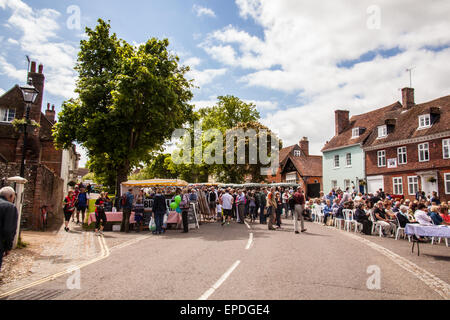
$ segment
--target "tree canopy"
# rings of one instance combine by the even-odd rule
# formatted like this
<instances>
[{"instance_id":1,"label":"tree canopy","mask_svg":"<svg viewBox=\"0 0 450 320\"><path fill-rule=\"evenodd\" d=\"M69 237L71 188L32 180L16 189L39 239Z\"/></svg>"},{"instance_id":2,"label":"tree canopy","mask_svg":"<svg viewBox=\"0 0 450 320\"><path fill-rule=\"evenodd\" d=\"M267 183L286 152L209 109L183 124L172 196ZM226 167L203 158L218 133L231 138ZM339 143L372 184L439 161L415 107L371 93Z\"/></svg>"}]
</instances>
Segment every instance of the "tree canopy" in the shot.
<instances>
[{"instance_id":1,"label":"tree canopy","mask_svg":"<svg viewBox=\"0 0 450 320\"><path fill-rule=\"evenodd\" d=\"M169 40L150 39L144 44L137 46L131 45L110 32L111 27L109 23L99 19L95 29L86 28L87 39L81 41L77 64L75 69L78 73L76 88L78 98L64 101L57 125L54 129L54 135L57 146L67 148L72 142L77 142L87 149L89 158L89 168L108 183L115 179L116 188L125 180L133 167L144 161L149 161L153 151L161 151L164 143L170 139L173 132L193 117L193 107L188 103L192 98L192 82L186 79L185 75L189 68L179 66L179 58L169 53Z\"/></svg>"}]
</instances>

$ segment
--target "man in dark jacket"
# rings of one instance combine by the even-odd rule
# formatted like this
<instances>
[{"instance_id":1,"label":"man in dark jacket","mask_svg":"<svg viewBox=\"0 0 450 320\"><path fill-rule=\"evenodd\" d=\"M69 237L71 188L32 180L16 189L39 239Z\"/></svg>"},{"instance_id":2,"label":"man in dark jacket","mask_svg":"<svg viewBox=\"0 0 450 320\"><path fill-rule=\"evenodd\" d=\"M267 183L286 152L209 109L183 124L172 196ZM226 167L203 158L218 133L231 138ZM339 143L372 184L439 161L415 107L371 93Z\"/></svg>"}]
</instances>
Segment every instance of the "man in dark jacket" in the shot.
<instances>
[{"instance_id":1,"label":"man in dark jacket","mask_svg":"<svg viewBox=\"0 0 450 320\"><path fill-rule=\"evenodd\" d=\"M152 210L154 214L154 216L156 227L156 231L152 233L155 234L160 234L164 232L162 226L163 226L164 216L166 214L167 210L166 200L164 196L162 194L160 189L157 189L154 198L153 206Z\"/></svg>"},{"instance_id":2,"label":"man in dark jacket","mask_svg":"<svg viewBox=\"0 0 450 320\"><path fill-rule=\"evenodd\" d=\"M10 187L5 187L0 190L0 271L1 269L3 256L7 256L12 249L14 240L16 233L18 217L18 213L16 208L14 204L16 194L14 190Z\"/></svg>"}]
</instances>

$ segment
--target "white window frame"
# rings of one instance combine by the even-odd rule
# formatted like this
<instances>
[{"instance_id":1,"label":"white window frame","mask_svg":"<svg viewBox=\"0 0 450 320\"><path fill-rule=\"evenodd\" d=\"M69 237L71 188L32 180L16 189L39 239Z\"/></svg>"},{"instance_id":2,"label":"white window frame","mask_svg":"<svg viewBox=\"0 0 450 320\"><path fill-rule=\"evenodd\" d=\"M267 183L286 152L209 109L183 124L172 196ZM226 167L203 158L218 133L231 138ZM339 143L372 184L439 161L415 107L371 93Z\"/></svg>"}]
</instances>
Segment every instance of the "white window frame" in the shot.
<instances>
[{"instance_id":1,"label":"white window frame","mask_svg":"<svg viewBox=\"0 0 450 320\"><path fill-rule=\"evenodd\" d=\"M377 152L377 164L379 168L382 168L387 166L386 154L386 150L381 150ZM380 165L380 159L384 159L383 164ZM381 153L382 155L382 156L380 155Z\"/></svg>"},{"instance_id":2,"label":"white window frame","mask_svg":"<svg viewBox=\"0 0 450 320\"><path fill-rule=\"evenodd\" d=\"M419 177L417 176L408 176L408 194L412 196L417 194L416 193L418 192L419 188ZM411 186L415 186L414 187L413 193L411 193ZM412 181L411 180L411 179L416 179Z\"/></svg>"},{"instance_id":3,"label":"white window frame","mask_svg":"<svg viewBox=\"0 0 450 320\"><path fill-rule=\"evenodd\" d=\"M334 158L334 169L339 169L340 167L340 155L335 155ZM336 164L337 162L337 166Z\"/></svg>"},{"instance_id":4,"label":"white window frame","mask_svg":"<svg viewBox=\"0 0 450 320\"><path fill-rule=\"evenodd\" d=\"M404 147L400 147L397 149L398 159L398 164L400 165L404 165L408 163L407 151L407 147L405 145ZM403 159L405 160L403 163Z\"/></svg>"},{"instance_id":5,"label":"white window frame","mask_svg":"<svg viewBox=\"0 0 450 320\"><path fill-rule=\"evenodd\" d=\"M387 125L382 125L384 126L379 126L378 129L378 139L384 138L388 136L387 129Z\"/></svg>"},{"instance_id":6,"label":"white window frame","mask_svg":"<svg viewBox=\"0 0 450 320\"><path fill-rule=\"evenodd\" d=\"M394 178L393 179L393 194L396 195L403 195L403 178L401 177L396 177ZM400 192L397 192L398 191Z\"/></svg>"},{"instance_id":7,"label":"white window frame","mask_svg":"<svg viewBox=\"0 0 450 320\"><path fill-rule=\"evenodd\" d=\"M331 187L332 189L336 189L338 188L338 184L337 180L331 180Z\"/></svg>"},{"instance_id":8,"label":"white window frame","mask_svg":"<svg viewBox=\"0 0 450 320\"><path fill-rule=\"evenodd\" d=\"M286 183L295 183L296 185L297 181L297 177L296 173L288 173L286 176Z\"/></svg>"},{"instance_id":9,"label":"white window frame","mask_svg":"<svg viewBox=\"0 0 450 320\"><path fill-rule=\"evenodd\" d=\"M360 136L360 129L359 127L357 128L353 128L352 131L352 139L359 138Z\"/></svg>"},{"instance_id":10,"label":"white window frame","mask_svg":"<svg viewBox=\"0 0 450 320\"><path fill-rule=\"evenodd\" d=\"M443 151L443 159L450 159L450 139L445 139L442 141ZM447 150L447 158L446 155L446 148Z\"/></svg>"},{"instance_id":11,"label":"white window frame","mask_svg":"<svg viewBox=\"0 0 450 320\"><path fill-rule=\"evenodd\" d=\"M16 109L6 108L1 108L1 110L5 112L6 119L4 122L3 118L4 117L0 118L0 123L12 123L16 116ZM7 120L11 117L10 116L11 111L14 111L14 117L9 121ZM0 114L1 116L1 112Z\"/></svg>"},{"instance_id":12,"label":"white window frame","mask_svg":"<svg viewBox=\"0 0 450 320\"><path fill-rule=\"evenodd\" d=\"M419 162L423 163L424 162L429 162L430 160L430 156L429 143L427 142L418 145L418 150ZM425 159L425 153L429 154L427 159ZM422 159L421 155L423 151L423 157ZM426 145L426 149L425 147Z\"/></svg>"},{"instance_id":13,"label":"white window frame","mask_svg":"<svg viewBox=\"0 0 450 320\"><path fill-rule=\"evenodd\" d=\"M450 194L450 187L449 189L447 183L450 183L450 173L446 173L445 172L444 177L445 192L447 195Z\"/></svg>"},{"instance_id":14,"label":"white window frame","mask_svg":"<svg viewBox=\"0 0 450 320\"><path fill-rule=\"evenodd\" d=\"M294 150L294 157L300 157L301 155L301 151L299 150Z\"/></svg>"},{"instance_id":15,"label":"white window frame","mask_svg":"<svg viewBox=\"0 0 450 320\"><path fill-rule=\"evenodd\" d=\"M430 114L427 114L419 116L419 125L418 129L420 130L422 129L426 129L431 127L431 116Z\"/></svg>"},{"instance_id":16,"label":"white window frame","mask_svg":"<svg viewBox=\"0 0 450 320\"><path fill-rule=\"evenodd\" d=\"M351 188L351 185L352 183L350 179L345 179L344 182L344 190L348 189L346 188Z\"/></svg>"},{"instance_id":17,"label":"white window frame","mask_svg":"<svg viewBox=\"0 0 450 320\"><path fill-rule=\"evenodd\" d=\"M352 167L352 155L351 153L347 153L346 156L346 167Z\"/></svg>"}]
</instances>

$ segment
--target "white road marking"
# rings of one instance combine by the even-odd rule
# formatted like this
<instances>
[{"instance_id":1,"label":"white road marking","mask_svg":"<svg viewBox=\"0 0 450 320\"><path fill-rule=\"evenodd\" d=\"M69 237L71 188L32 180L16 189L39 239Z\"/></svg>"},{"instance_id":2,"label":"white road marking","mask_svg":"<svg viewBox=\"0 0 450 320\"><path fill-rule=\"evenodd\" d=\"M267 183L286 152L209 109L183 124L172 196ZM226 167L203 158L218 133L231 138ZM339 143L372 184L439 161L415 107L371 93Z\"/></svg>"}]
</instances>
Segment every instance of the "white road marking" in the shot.
<instances>
[{"instance_id":1,"label":"white road marking","mask_svg":"<svg viewBox=\"0 0 450 320\"><path fill-rule=\"evenodd\" d=\"M244 220L245 224L249 230L251 230L251 226L245 221Z\"/></svg>"},{"instance_id":2,"label":"white road marking","mask_svg":"<svg viewBox=\"0 0 450 320\"><path fill-rule=\"evenodd\" d=\"M208 300L209 297L223 284L232 273L239 265L242 262L240 261L236 261L220 279L209 289L197 300Z\"/></svg>"},{"instance_id":3,"label":"white road marking","mask_svg":"<svg viewBox=\"0 0 450 320\"><path fill-rule=\"evenodd\" d=\"M249 241L248 242L246 248L246 250L249 250L251 247L253 243L253 233L250 233Z\"/></svg>"},{"instance_id":4,"label":"white road marking","mask_svg":"<svg viewBox=\"0 0 450 320\"><path fill-rule=\"evenodd\" d=\"M29 288L51 281L55 280L55 279L65 275L70 274L73 270L75 268L81 269L82 268L109 257L110 253L109 249L107 245L103 236L99 236L98 239L101 251L101 255L94 259L74 266L64 271L45 277L44 278L31 283L12 290L4 293L0 294L0 299L7 297Z\"/></svg>"},{"instance_id":5,"label":"white road marking","mask_svg":"<svg viewBox=\"0 0 450 320\"><path fill-rule=\"evenodd\" d=\"M392 261L404 269L409 272L422 281L433 290L445 299L450 301L450 285L431 273L399 255L373 242L349 232L340 231L347 236L357 240L357 241L362 242L387 257ZM332 229L336 230L335 228L329 227Z\"/></svg>"}]
</instances>

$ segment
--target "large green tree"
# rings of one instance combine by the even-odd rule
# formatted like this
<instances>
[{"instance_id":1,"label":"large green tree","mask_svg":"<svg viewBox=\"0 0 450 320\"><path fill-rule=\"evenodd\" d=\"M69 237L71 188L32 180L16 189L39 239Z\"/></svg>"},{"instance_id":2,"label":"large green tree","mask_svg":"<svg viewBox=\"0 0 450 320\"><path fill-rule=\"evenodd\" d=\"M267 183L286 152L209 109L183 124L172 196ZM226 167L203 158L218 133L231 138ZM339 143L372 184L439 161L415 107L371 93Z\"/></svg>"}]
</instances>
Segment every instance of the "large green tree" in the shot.
<instances>
[{"instance_id":1,"label":"large green tree","mask_svg":"<svg viewBox=\"0 0 450 320\"><path fill-rule=\"evenodd\" d=\"M190 182L206 182L208 175L214 175L220 182L229 183L242 183L247 176L251 176L254 181L264 181L265 176L261 175L261 170L264 166L259 160L257 164L252 164L247 156L244 163L239 165L234 164L232 165L226 164L226 156L225 139L227 132L241 130L245 132L251 129L255 131L258 139L260 134L265 131L269 134L273 134L269 129L259 123L260 115L255 105L251 103L246 103L237 97L233 96L219 96L216 105L199 110L194 118L199 121L203 136L196 136L196 131L193 123L191 123L188 132L191 139L183 139L179 145L179 150L188 150L187 145L192 146L190 157L191 163L179 163L175 164L178 172L187 171L198 175L190 175ZM209 130L215 130L218 135L224 144L223 153L217 156L217 159L222 159L223 164L207 162L203 156L204 152L213 146L216 141L214 137L206 137L205 134ZM255 143L247 138L243 143L247 155L249 155L249 144ZM202 152L193 147L193 141L199 141L201 138ZM237 163L237 140L233 150L234 154L235 163ZM271 140L269 136L268 143L267 152L270 157L271 150L270 146ZM215 151L211 150L212 158L216 157ZM184 151L176 151L182 158ZM195 161L196 158L201 159L201 163ZM256 142L256 148L259 149L259 142ZM193 180L200 177L203 181Z\"/></svg>"},{"instance_id":2,"label":"large green tree","mask_svg":"<svg viewBox=\"0 0 450 320\"><path fill-rule=\"evenodd\" d=\"M172 132L191 119L193 112L189 102L192 98L192 82L186 79L185 75L189 68L179 66L179 58L169 53L168 49L169 43L167 39L161 40L154 38L139 46L133 46L110 32L110 24L100 19L95 29L86 28L87 39L81 41L77 64L75 68L79 75L76 87L78 98L65 101L53 134L58 147L68 147L72 142L77 142L87 149L90 160L90 169L111 184L111 177L115 177L116 190L127 177L133 167L150 160L151 152L162 150L162 145L171 138Z\"/></svg>"}]
</instances>

